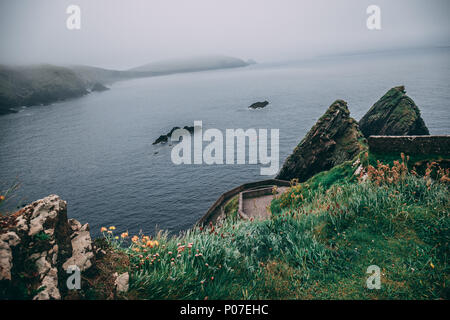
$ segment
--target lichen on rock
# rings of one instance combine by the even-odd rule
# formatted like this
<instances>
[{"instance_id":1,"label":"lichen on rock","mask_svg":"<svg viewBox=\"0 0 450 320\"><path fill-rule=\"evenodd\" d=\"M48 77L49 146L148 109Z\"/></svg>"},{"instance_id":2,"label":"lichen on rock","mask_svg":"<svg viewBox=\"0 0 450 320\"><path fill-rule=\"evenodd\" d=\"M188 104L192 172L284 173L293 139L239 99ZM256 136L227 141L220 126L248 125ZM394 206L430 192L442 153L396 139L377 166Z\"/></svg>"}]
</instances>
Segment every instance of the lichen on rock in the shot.
<instances>
[{"instance_id":1,"label":"lichen on rock","mask_svg":"<svg viewBox=\"0 0 450 320\"><path fill-rule=\"evenodd\" d=\"M94 255L88 225L81 226L78 221L71 219L69 224L67 217L67 204L56 195L52 195L36 201L10 216L5 217L0 232L0 297L4 296L8 298L31 298L36 300L61 299L63 293L67 290L65 283L67 276L66 270L68 265L77 265L81 271L85 271L94 265Z\"/></svg>"}]
</instances>

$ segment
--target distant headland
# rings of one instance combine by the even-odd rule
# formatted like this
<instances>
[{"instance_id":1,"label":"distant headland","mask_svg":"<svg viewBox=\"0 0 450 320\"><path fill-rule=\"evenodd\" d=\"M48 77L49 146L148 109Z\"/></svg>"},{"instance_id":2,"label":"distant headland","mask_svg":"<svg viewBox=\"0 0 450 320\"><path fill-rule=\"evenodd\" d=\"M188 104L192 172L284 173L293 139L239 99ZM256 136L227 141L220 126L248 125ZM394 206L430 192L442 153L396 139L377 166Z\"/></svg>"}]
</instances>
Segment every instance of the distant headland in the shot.
<instances>
[{"instance_id":1,"label":"distant headland","mask_svg":"<svg viewBox=\"0 0 450 320\"><path fill-rule=\"evenodd\" d=\"M204 56L192 58L162 61L150 63L127 70L113 70L81 65L68 66L64 67L46 64L23 66L14 66L0 65L0 115L17 112L16 108L24 106L45 105L68 99L80 97L94 91L106 91L108 85L117 81L143 77L149 77L181 73L244 67L254 63L254 60L245 61L241 59L227 56Z\"/></svg>"}]
</instances>

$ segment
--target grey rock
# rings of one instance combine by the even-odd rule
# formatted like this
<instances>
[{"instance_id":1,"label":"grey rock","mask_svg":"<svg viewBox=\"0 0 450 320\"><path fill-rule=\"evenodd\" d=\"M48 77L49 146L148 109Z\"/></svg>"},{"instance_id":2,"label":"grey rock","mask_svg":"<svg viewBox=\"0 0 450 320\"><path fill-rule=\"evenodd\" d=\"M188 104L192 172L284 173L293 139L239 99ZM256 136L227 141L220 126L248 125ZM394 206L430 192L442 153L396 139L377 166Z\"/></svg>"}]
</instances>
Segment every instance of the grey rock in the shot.
<instances>
[{"instance_id":1,"label":"grey rock","mask_svg":"<svg viewBox=\"0 0 450 320\"><path fill-rule=\"evenodd\" d=\"M118 293L125 293L128 291L129 287L129 275L126 271L126 273L122 273L121 275L117 276L116 281L115 279L116 291Z\"/></svg>"}]
</instances>

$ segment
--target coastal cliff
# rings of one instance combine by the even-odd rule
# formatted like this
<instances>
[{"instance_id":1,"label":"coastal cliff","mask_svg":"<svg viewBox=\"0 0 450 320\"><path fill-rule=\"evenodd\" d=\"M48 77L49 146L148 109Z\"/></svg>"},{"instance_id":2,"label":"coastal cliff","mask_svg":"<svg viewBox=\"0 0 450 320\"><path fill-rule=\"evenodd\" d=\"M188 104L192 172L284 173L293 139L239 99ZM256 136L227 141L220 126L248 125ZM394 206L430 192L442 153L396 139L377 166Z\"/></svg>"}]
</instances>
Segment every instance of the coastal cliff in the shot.
<instances>
[{"instance_id":1,"label":"coastal cliff","mask_svg":"<svg viewBox=\"0 0 450 320\"><path fill-rule=\"evenodd\" d=\"M71 69L49 65L39 65L27 67L10 67L0 65L0 114L15 113L14 107L51 104L49 103L82 96L88 93L87 88L82 80Z\"/></svg>"},{"instance_id":2,"label":"coastal cliff","mask_svg":"<svg viewBox=\"0 0 450 320\"><path fill-rule=\"evenodd\" d=\"M127 230L116 230L115 226L101 227L102 237L92 240L88 225L67 217L67 203L54 194L37 201L12 214L0 217L0 299L199 299L449 299L446 281L449 273L448 260L448 234L450 227L450 199L449 136L408 137L369 137L369 149L357 123L350 115L346 102L338 99L326 111L286 161L281 172L286 179L293 179L283 190L271 189L273 198L265 213L265 219L238 219L239 206L234 196L224 206L225 216L220 224L200 224L177 236L159 231L152 235L129 235ZM368 290L366 269L375 263L383 272L380 278L380 290ZM70 269L75 266L81 273L80 289L68 287ZM391 149L384 150L382 143L392 143ZM409 156L402 152L419 151ZM389 121L381 127L390 127ZM0 195L0 204L6 198Z\"/></svg>"},{"instance_id":3,"label":"coastal cliff","mask_svg":"<svg viewBox=\"0 0 450 320\"><path fill-rule=\"evenodd\" d=\"M45 105L72 98L77 98L94 91L98 92L107 90L106 84L128 79L150 77L180 73L244 67L250 64L237 58L222 56L206 56L188 59L174 60L152 63L128 70L113 70L81 65L62 67L48 64L25 66L12 66L0 65L0 115L17 112L18 107L26 106Z\"/></svg>"},{"instance_id":4,"label":"coastal cliff","mask_svg":"<svg viewBox=\"0 0 450 320\"><path fill-rule=\"evenodd\" d=\"M289 157L286 160L276 178L283 180L290 180L296 178L302 182L320 172L328 170L341 163L352 159L365 148L362 143L363 138L358 126L357 121L350 117L350 112L345 101L341 100L336 100L327 110L324 114L311 129Z\"/></svg>"}]
</instances>

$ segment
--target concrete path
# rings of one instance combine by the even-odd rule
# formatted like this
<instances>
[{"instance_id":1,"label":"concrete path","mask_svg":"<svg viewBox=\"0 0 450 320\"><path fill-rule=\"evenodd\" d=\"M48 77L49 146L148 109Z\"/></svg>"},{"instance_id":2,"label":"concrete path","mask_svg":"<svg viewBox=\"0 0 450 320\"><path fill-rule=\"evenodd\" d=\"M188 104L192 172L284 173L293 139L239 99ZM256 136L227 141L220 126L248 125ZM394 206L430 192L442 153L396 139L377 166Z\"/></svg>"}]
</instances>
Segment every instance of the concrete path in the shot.
<instances>
[{"instance_id":1,"label":"concrete path","mask_svg":"<svg viewBox=\"0 0 450 320\"><path fill-rule=\"evenodd\" d=\"M249 218L253 218L255 220L263 220L269 218L271 214L270 211L270 204L274 197L273 195L266 195L262 196L248 198L243 198L243 211ZM285 187L278 187L278 195L284 192L289 188Z\"/></svg>"}]
</instances>

